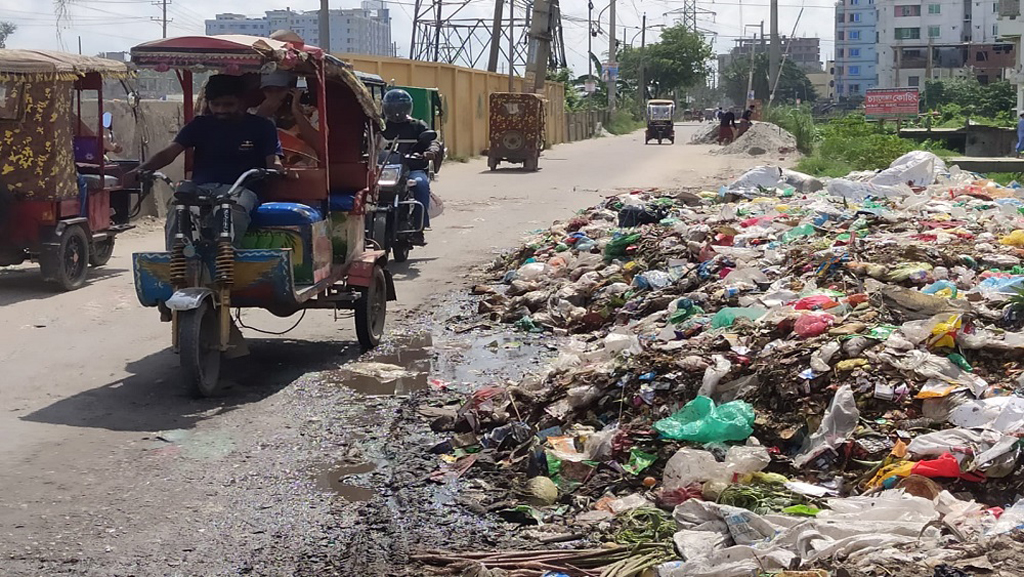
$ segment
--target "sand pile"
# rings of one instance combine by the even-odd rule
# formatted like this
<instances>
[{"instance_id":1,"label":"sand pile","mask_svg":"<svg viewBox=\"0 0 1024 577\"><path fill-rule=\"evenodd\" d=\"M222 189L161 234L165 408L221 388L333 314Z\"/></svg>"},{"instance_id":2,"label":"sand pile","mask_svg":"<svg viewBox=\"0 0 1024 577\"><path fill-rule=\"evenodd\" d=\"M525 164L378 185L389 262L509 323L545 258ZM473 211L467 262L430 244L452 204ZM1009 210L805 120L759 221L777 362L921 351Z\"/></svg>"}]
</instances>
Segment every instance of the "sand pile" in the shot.
<instances>
[{"instance_id":1,"label":"sand pile","mask_svg":"<svg viewBox=\"0 0 1024 577\"><path fill-rule=\"evenodd\" d=\"M791 153L796 151L796 139L792 134L778 126L767 122L756 122L740 137L730 144L713 152L720 154L759 156L766 154Z\"/></svg>"},{"instance_id":2,"label":"sand pile","mask_svg":"<svg viewBox=\"0 0 1024 577\"><path fill-rule=\"evenodd\" d=\"M691 137L690 142L692 144L713 144L717 143L719 128L719 121L715 121L701 125Z\"/></svg>"}]
</instances>

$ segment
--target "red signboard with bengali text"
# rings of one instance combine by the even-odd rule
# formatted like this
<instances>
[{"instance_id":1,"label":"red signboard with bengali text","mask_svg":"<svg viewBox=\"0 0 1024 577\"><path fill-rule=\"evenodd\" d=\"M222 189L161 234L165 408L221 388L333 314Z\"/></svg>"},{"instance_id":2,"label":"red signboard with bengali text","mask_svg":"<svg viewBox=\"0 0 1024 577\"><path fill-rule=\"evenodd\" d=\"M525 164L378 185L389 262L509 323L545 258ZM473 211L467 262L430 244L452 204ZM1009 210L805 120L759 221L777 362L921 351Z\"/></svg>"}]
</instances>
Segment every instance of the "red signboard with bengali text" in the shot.
<instances>
[{"instance_id":1,"label":"red signboard with bengali text","mask_svg":"<svg viewBox=\"0 0 1024 577\"><path fill-rule=\"evenodd\" d=\"M865 109L865 116L869 119L890 119L913 118L919 114L919 88L895 88L893 89L870 89L866 91L864 103Z\"/></svg>"}]
</instances>

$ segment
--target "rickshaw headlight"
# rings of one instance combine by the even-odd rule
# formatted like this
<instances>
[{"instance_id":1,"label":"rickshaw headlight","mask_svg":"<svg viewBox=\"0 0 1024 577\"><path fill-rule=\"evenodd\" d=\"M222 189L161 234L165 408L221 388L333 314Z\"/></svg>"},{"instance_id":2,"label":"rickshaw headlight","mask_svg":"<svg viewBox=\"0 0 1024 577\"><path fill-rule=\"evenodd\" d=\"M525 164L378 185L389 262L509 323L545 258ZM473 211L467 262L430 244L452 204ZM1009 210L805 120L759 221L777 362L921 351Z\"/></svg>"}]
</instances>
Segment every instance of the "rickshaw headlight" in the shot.
<instances>
[{"instance_id":1,"label":"rickshaw headlight","mask_svg":"<svg viewBox=\"0 0 1024 577\"><path fill-rule=\"evenodd\" d=\"M386 167L383 168L378 182L380 186L387 187L392 187L396 186L400 177L400 167Z\"/></svg>"}]
</instances>

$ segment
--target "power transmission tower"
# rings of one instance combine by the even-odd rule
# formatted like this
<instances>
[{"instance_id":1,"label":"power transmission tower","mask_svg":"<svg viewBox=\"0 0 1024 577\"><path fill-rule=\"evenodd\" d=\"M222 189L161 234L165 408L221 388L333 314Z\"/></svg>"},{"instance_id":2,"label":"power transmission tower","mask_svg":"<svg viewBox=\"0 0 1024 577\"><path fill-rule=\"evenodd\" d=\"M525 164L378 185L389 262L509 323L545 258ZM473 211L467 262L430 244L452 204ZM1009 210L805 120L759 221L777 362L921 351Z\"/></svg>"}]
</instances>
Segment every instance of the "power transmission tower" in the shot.
<instances>
[{"instance_id":1,"label":"power transmission tower","mask_svg":"<svg viewBox=\"0 0 1024 577\"><path fill-rule=\"evenodd\" d=\"M523 73L528 58L529 30L533 14L533 2L529 0L496 0L493 18L477 18L460 15L471 0L446 1L442 0L415 0L409 59L439 62L474 68L486 68L492 71L497 71L499 63L509 63L515 73ZM553 60L564 62L564 43L561 39L561 21L558 16L557 49L553 49ZM510 19L504 16L506 9L515 16Z\"/></svg>"},{"instance_id":2,"label":"power transmission tower","mask_svg":"<svg viewBox=\"0 0 1024 577\"><path fill-rule=\"evenodd\" d=\"M154 17L150 19L153 21L162 23L162 38L167 38L167 27L168 23L173 21L173 19L168 19L167 14L167 6L170 0L160 0L152 3L153 5L162 7L162 17Z\"/></svg>"},{"instance_id":3,"label":"power transmission tower","mask_svg":"<svg viewBox=\"0 0 1024 577\"><path fill-rule=\"evenodd\" d=\"M702 16L710 16L713 22L716 15L714 11L709 10L702 7L698 4L698 0L683 0L683 7L665 13L664 15L677 15L676 23L681 24L688 30L696 32L704 36L715 35L715 32L699 26L698 18Z\"/></svg>"}]
</instances>

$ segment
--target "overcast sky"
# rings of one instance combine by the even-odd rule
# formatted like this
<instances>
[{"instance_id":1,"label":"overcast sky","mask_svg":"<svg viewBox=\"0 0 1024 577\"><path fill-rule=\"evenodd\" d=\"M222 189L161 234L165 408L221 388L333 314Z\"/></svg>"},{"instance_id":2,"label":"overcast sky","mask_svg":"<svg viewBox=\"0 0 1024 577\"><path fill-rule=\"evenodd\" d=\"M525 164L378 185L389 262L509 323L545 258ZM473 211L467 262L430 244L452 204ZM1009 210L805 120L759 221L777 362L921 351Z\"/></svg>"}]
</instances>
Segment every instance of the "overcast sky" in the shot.
<instances>
[{"instance_id":1,"label":"overcast sky","mask_svg":"<svg viewBox=\"0 0 1024 577\"><path fill-rule=\"evenodd\" d=\"M14 21L19 28L6 44L11 48L61 49L77 53L80 36L84 54L125 50L138 43L160 38L160 23L150 20L160 16L160 7L151 0L78 0L71 3L68 20L58 29L55 23L54 6L52 0L0 0L0 20ZM265 10L289 7L296 10L315 10L319 5L318 0L221 0L214 2L195 0L170 0L168 6L169 36L204 34L204 20L220 12L233 12L259 17ZM716 52L725 52L744 31L743 23L756 25L763 20L768 33L768 0L722 0L715 2L700 0L699 26L711 33ZM833 3L823 0L780 0L780 34L791 35L796 24L796 36L816 36L822 39L822 60L830 59L833 51L834 17ZM648 18L648 42L658 41L657 25L674 23L683 4L682 0L617 0L618 33L626 25L627 40L639 44L641 16L646 11ZM569 63L578 75L587 70L587 0L562 0L563 24ZM388 2L393 14L392 34L400 55L408 55L413 1ZM491 17L493 0L473 0L460 14L472 17ZM607 35L594 39L594 51L601 59L607 52ZM359 0L332 0L331 8L350 8L359 6ZM595 0L594 17L608 6L607 0ZM608 14L606 10L600 19L602 32L608 29ZM746 36L756 33L756 28L746 28ZM797 22L802 6L803 14Z\"/></svg>"}]
</instances>

